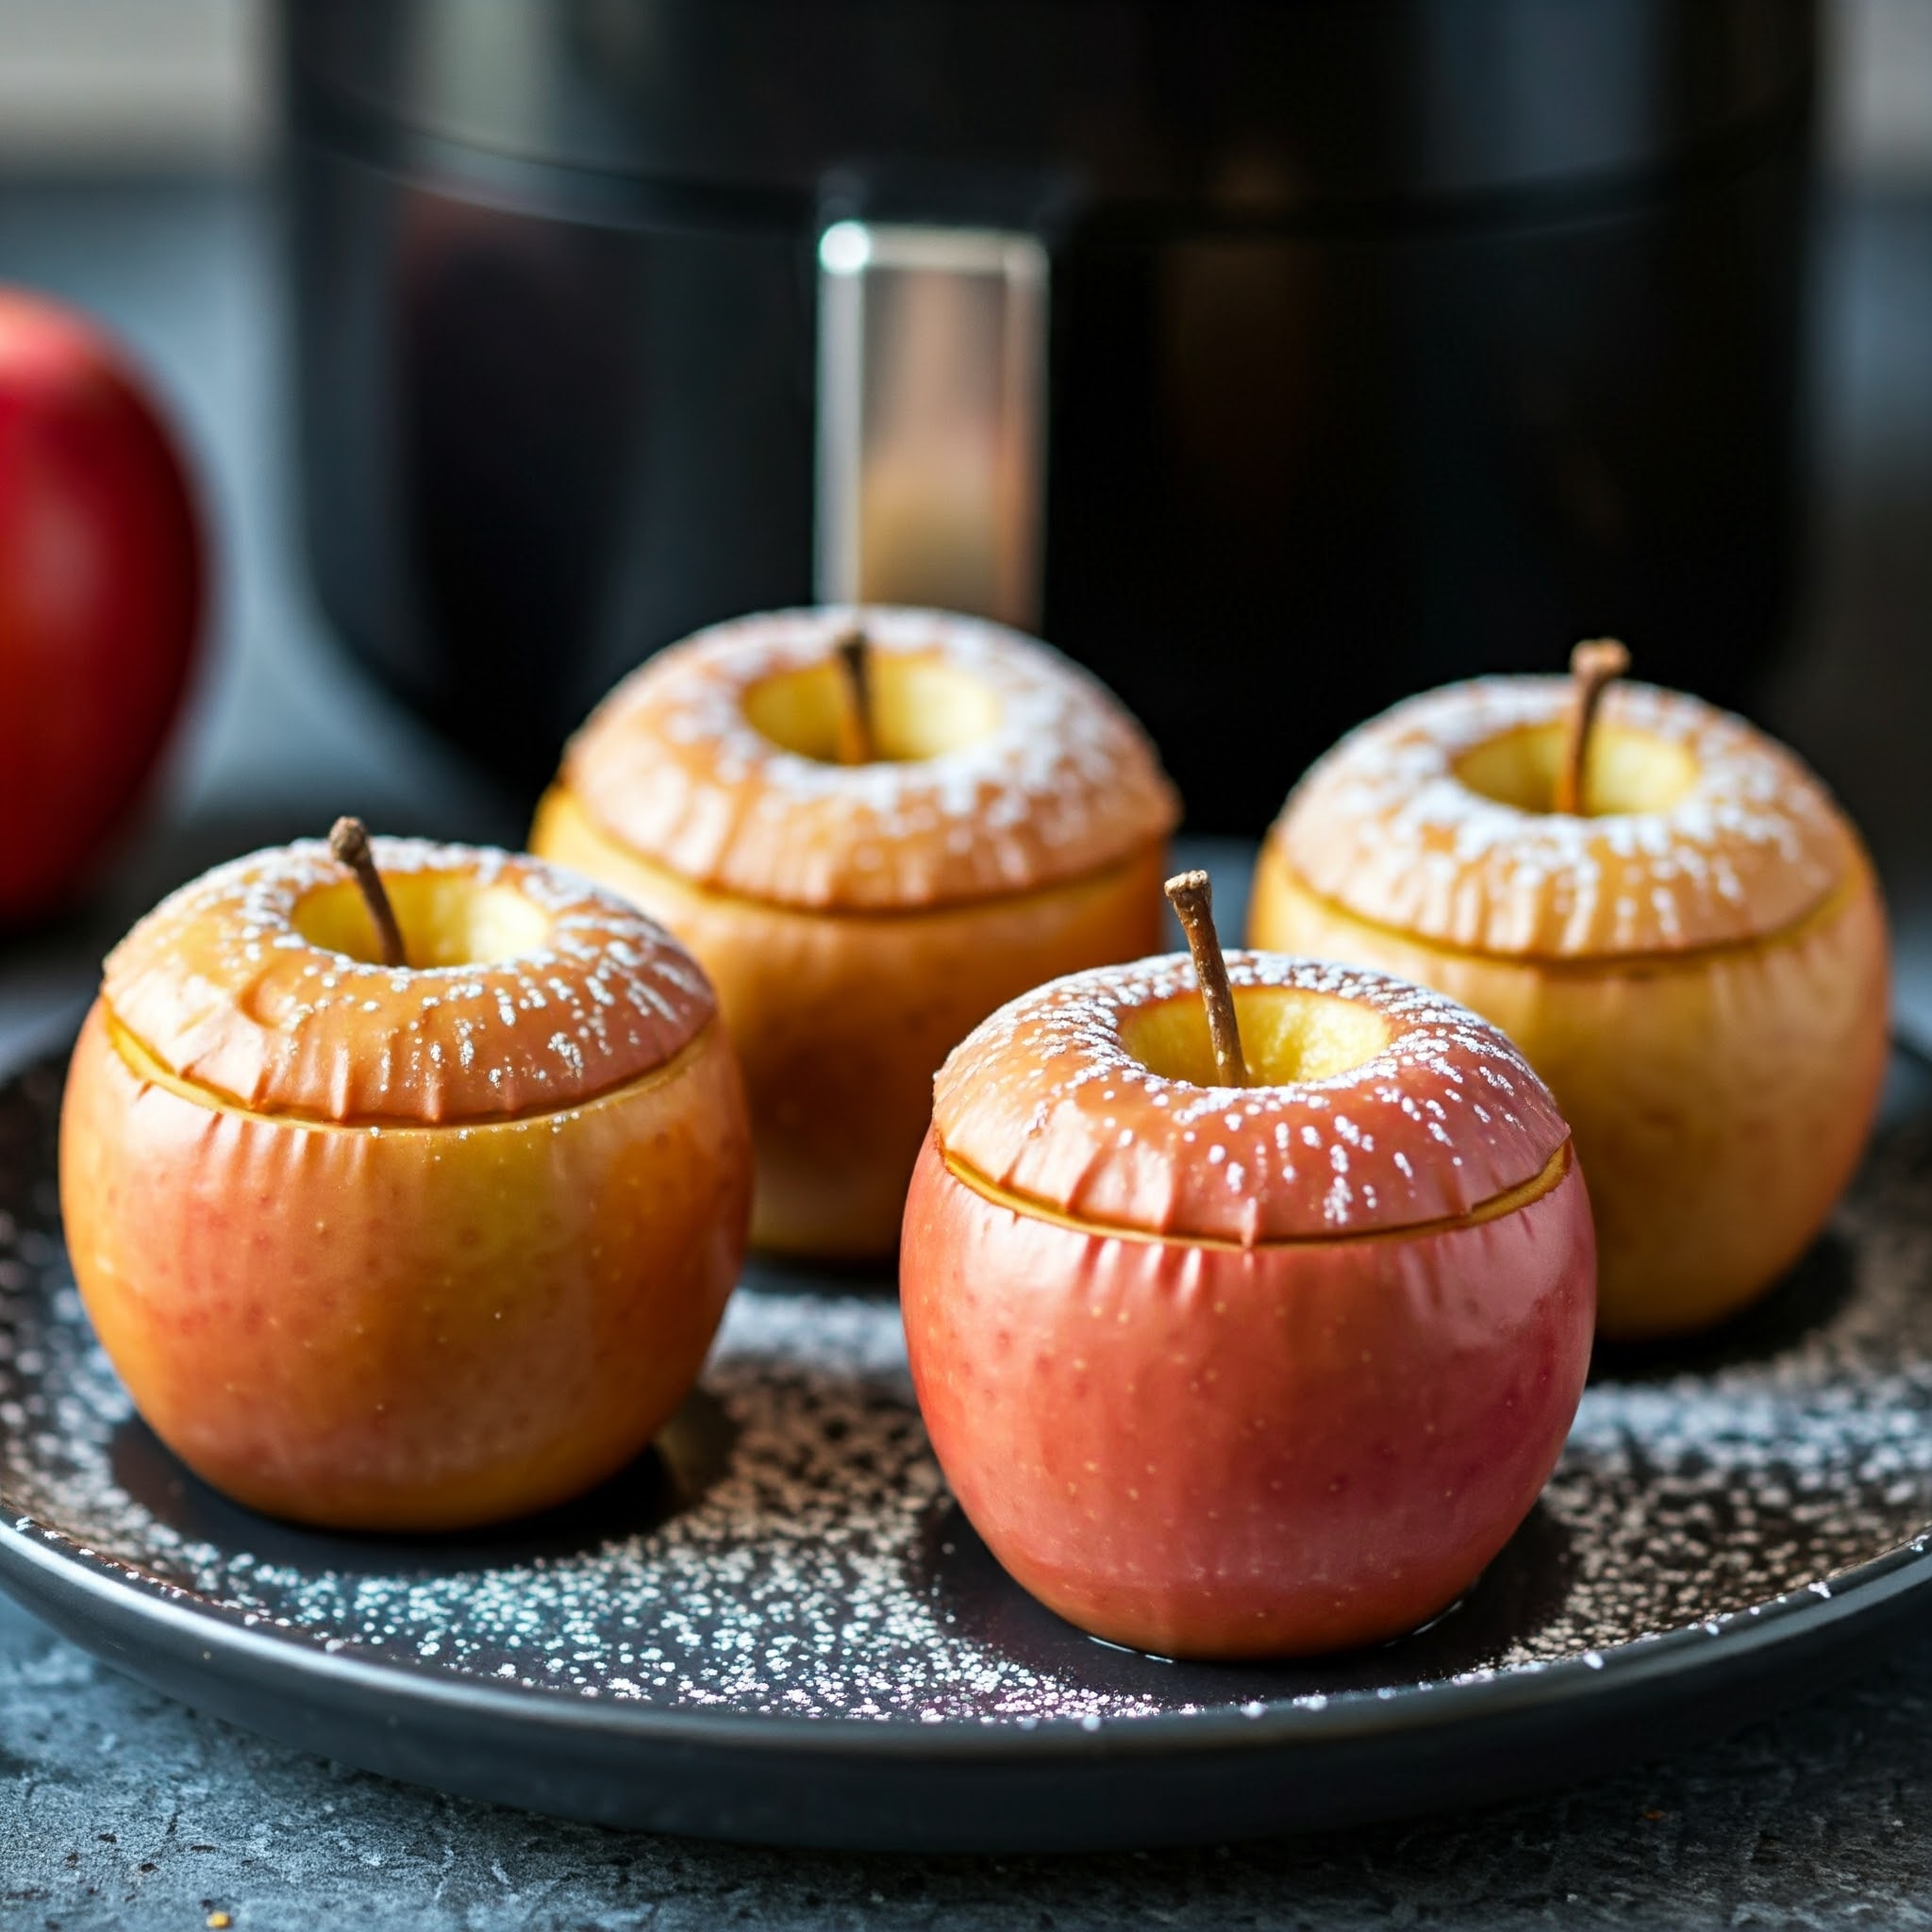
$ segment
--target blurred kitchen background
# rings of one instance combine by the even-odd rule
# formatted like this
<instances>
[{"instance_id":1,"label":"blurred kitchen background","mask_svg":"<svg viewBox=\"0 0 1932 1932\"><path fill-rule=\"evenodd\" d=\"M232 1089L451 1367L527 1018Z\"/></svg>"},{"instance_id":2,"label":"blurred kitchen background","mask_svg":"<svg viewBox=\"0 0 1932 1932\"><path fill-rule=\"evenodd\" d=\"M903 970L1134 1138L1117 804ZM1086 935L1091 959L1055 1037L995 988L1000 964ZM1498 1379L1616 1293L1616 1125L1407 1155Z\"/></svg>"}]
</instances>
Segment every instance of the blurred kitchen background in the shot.
<instances>
[{"instance_id":1,"label":"blurred kitchen background","mask_svg":"<svg viewBox=\"0 0 1932 1932\"><path fill-rule=\"evenodd\" d=\"M0 1055L70 1008L105 944L163 890L215 859L358 811L379 828L514 841L566 728L623 668L695 623L824 591L967 603L1040 628L1119 687L1161 740L1202 833L1255 836L1309 755L1401 691L1480 668L1558 667L1577 635L1620 632L1643 672L1738 705L1803 749L1866 826L1899 921L1901 1018L1932 1037L1932 0L1416 0L1413 5L817 0L0 0L0 279L74 302L117 333L152 381L195 468L212 547L213 608L190 706L140 821L92 891L52 923L0 935Z\"/></svg>"}]
</instances>

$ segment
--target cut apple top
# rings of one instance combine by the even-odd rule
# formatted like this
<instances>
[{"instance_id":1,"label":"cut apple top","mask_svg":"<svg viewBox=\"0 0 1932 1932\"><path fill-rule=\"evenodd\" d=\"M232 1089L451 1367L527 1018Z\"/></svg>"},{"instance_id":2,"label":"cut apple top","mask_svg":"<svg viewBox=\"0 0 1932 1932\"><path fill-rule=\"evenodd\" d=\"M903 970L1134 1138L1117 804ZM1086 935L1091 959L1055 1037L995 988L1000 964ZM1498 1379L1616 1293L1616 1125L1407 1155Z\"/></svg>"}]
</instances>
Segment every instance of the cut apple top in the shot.
<instances>
[{"instance_id":1,"label":"cut apple top","mask_svg":"<svg viewBox=\"0 0 1932 1932\"><path fill-rule=\"evenodd\" d=\"M405 940L408 966L385 966L357 882L319 841L261 852L218 868L170 896L133 929L107 960L102 995L122 1050L137 1064L255 1110L344 1124L467 1123L577 1105L667 1064L704 1029L716 1010L709 981L675 939L625 903L543 861L486 849L378 838L373 850Z\"/></svg>"},{"instance_id":2,"label":"cut apple top","mask_svg":"<svg viewBox=\"0 0 1932 1932\"><path fill-rule=\"evenodd\" d=\"M1147 737L1102 684L1050 648L1004 627L957 615L898 608L825 608L755 615L702 632L655 656L614 691L571 743L562 781L593 820L632 852L703 886L805 908L873 910L917 908L1037 889L1098 870L1165 837L1178 818L1178 803ZM876 759L858 765L838 762L849 691L833 645L857 625L866 640Z\"/></svg>"},{"instance_id":3,"label":"cut apple top","mask_svg":"<svg viewBox=\"0 0 1932 1932\"><path fill-rule=\"evenodd\" d=\"M1191 964L1182 954L1081 973L1046 984L998 1010L954 1051L936 1079L934 1130L941 1151L961 1177L1089 1225L1166 1237L1254 1242L1379 1233L1465 1216L1538 1181L1567 1144L1568 1129L1548 1091L1500 1031L1446 998L1384 974L1239 950L1225 958L1253 1086L1214 1085L1212 1050Z\"/></svg>"},{"instance_id":4,"label":"cut apple top","mask_svg":"<svg viewBox=\"0 0 1932 1932\"><path fill-rule=\"evenodd\" d=\"M1581 816L1549 809L1574 688L1569 678L1522 676L1458 683L1404 702L1353 732L1313 766L1291 796L1270 837L1276 853L1310 890L1357 916L1441 944L1496 955L1574 959L1679 952L1766 938L1806 917L1852 872L1857 836L1821 782L1790 752L1739 718L1690 696L1626 681L1608 690L1592 733Z\"/></svg>"}]
</instances>

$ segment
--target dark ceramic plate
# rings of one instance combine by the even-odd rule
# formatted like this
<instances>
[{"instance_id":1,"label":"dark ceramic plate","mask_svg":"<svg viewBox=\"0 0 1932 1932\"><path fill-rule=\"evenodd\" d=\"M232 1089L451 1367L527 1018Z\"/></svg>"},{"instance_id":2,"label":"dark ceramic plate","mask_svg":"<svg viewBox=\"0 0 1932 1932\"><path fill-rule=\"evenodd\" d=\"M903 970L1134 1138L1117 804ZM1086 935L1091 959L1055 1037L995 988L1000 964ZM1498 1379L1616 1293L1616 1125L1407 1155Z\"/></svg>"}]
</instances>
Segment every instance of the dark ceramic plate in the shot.
<instances>
[{"instance_id":1,"label":"dark ceramic plate","mask_svg":"<svg viewBox=\"0 0 1932 1932\"><path fill-rule=\"evenodd\" d=\"M275 1524L226 1504L186 1473L140 1424L89 1334L62 1252L55 1188L58 1059L0 1087L0 1581L59 1629L161 1690L299 1745L410 1780L587 1819L741 1839L889 1848L1061 1848L1216 1839L1437 1807L1546 1785L1663 1750L1787 1700L1908 1611L1932 1577L1932 1078L1901 1058L1880 1141L1830 1234L1792 1279L1740 1324L1692 1350L1600 1360L1560 1467L1533 1517L1466 1599L1424 1632L1376 1651L1297 1666L1212 1667L1168 1663L1089 1641L1010 1585L949 1503L908 1395L895 1305L883 1285L754 1272L736 1300L702 1388L654 1452L578 1506L494 1533L432 1541L329 1537Z\"/></svg>"}]
</instances>

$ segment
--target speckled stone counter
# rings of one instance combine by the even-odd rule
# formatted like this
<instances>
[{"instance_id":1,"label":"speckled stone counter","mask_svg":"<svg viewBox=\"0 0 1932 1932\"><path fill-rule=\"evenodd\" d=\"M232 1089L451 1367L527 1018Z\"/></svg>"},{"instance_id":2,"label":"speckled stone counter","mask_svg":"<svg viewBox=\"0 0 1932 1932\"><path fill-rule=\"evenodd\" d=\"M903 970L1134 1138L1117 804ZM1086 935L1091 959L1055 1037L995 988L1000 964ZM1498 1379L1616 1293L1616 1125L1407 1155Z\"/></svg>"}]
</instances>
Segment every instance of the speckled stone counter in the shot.
<instances>
[{"instance_id":1,"label":"speckled stone counter","mask_svg":"<svg viewBox=\"0 0 1932 1932\"><path fill-rule=\"evenodd\" d=\"M184 1709L121 1678L0 1600L0 1926L28 1928L194 1927L225 1911L239 1932L269 1927L496 1928L761 1927L1078 1928L1680 1926L1828 1926L1932 1924L1932 1633L1833 1692L1707 1750L1543 1800L1478 1815L1264 1845L1084 1858L889 1858L741 1850L560 1824L442 1797L287 1752Z\"/></svg>"}]
</instances>

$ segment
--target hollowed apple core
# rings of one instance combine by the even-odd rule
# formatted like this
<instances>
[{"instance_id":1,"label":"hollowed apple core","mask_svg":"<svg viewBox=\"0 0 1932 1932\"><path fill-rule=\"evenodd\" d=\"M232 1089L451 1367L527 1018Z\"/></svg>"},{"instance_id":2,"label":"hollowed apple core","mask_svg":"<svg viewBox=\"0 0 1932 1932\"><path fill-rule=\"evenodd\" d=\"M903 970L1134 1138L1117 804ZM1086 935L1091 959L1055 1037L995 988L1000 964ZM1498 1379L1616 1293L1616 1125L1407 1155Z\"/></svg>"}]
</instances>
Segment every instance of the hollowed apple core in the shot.
<instances>
[{"instance_id":1,"label":"hollowed apple core","mask_svg":"<svg viewBox=\"0 0 1932 1932\"><path fill-rule=\"evenodd\" d=\"M1002 710L998 695L980 679L951 665L938 653L874 653L869 658L868 677L874 736L880 762L918 762L966 747L989 737L998 728ZM846 703L844 673L831 658L798 670L777 674L754 683L744 694L742 710L755 729L782 749L818 762L838 763Z\"/></svg>"},{"instance_id":2,"label":"hollowed apple core","mask_svg":"<svg viewBox=\"0 0 1932 1932\"><path fill-rule=\"evenodd\" d=\"M1697 761L1686 746L1658 735L1599 721L1591 730L1583 787L1583 817L1657 813L1671 809L1687 795L1698 778ZM1568 728L1559 723L1521 727L1492 738L1459 756L1453 768L1457 780L1476 794L1528 813L1551 813Z\"/></svg>"},{"instance_id":3,"label":"hollowed apple core","mask_svg":"<svg viewBox=\"0 0 1932 1932\"><path fill-rule=\"evenodd\" d=\"M1293 988L1239 987L1232 990L1243 1052L1252 1085L1285 1086L1343 1074L1365 1063L1391 1043L1393 1029L1385 1015L1357 1000ZM1201 1087L1220 1086L1204 1008L1198 996L1188 992L1136 1010L1122 1024L1122 1041L1127 1052L1158 1077Z\"/></svg>"},{"instance_id":4,"label":"hollowed apple core","mask_svg":"<svg viewBox=\"0 0 1932 1932\"><path fill-rule=\"evenodd\" d=\"M384 874L384 882L401 932L408 967L420 969L480 966L538 952L547 942L552 916L514 886L482 881L469 874L454 872L411 872ZM380 944L358 884L349 877L305 893L293 910L294 928L313 945L365 963L381 963Z\"/></svg>"}]
</instances>

